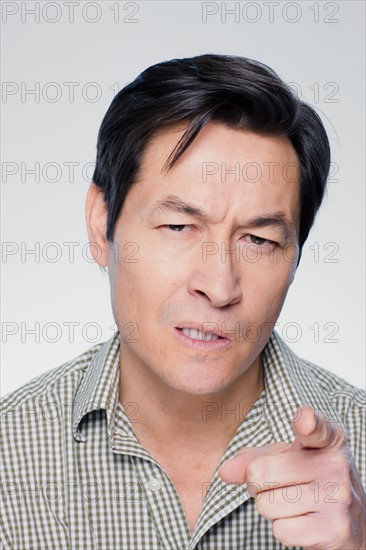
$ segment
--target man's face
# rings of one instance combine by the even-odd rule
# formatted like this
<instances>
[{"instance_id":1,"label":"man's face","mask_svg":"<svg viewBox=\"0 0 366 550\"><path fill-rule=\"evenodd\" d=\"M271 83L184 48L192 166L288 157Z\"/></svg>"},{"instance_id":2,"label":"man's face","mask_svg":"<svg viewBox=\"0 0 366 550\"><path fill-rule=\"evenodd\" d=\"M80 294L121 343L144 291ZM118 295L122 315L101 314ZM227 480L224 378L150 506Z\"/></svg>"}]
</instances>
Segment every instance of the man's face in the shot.
<instances>
[{"instance_id":1,"label":"man's face","mask_svg":"<svg viewBox=\"0 0 366 550\"><path fill-rule=\"evenodd\" d=\"M115 230L114 239L118 244L119 261L116 261L116 244L107 251L113 313L121 335L121 364L126 361L143 368L155 379L170 387L194 395L206 395L224 391L253 364L267 342L271 330L279 315L289 286L296 271L299 209L298 159L288 139L277 137L266 137L229 128L221 124L210 122L201 132L168 173L160 170L184 131L177 127L156 134L145 150L139 181L130 189ZM189 336L186 340L181 326L190 326L211 332L218 329L230 339L195 344ZM179 199L204 212L208 218L202 218L188 212L174 210L173 202ZM170 208L155 208L166 196L170 197Z\"/></svg>"}]
</instances>

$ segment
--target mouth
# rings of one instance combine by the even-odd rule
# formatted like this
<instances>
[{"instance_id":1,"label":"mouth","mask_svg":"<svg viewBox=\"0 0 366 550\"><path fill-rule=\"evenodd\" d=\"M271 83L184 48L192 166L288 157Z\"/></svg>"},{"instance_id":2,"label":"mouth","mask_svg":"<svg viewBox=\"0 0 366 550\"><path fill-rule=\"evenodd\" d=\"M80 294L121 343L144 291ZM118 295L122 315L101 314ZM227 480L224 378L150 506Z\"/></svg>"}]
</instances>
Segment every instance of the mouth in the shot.
<instances>
[{"instance_id":1,"label":"mouth","mask_svg":"<svg viewBox=\"0 0 366 550\"><path fill-rule=\"evenodd\" d=\"M187 336L195 340L203 341L222 340L227 340L227 338L222 337L217 334L213 332L205 332L201 330L195 328L187 327L175 327Z\"/></svg>"},{"instance_id":2,"label":"mouth","mask_svg":"<svg viewBox=\"0 0 366 550\"><path fill-rule=\"evenodd\" d=\"M191 323L184 323L180 326L174 327L174 332L182 343L197 350L212 351L220 350L232 345L231 339L227 337L219 330L210 330L204 331L195 323Z\"/></svg>"}]
</instances>

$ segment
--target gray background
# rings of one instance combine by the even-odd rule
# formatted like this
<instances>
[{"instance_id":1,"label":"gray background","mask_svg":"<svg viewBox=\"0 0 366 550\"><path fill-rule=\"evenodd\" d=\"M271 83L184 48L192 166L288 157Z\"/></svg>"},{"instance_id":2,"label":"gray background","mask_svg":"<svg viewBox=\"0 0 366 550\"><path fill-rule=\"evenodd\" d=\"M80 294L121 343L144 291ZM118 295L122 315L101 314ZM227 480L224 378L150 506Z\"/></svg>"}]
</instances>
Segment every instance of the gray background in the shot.
<instances>
[{"instance_id":1,"label":"gray background","mask_svg":"<svg viewBox=\"0 0 366 550\"><path fill-rule=\"evenodd\" d=\"M87 245L84 205L95 156L96 137L101 120L116 91L132 80L147 66L164 60L210 52L243 55L267 63L306 100L317 109L329 133L335 170L317 220L304 247L302 259L279 321L278 332L297 354L330 370L358 386L365 386L364 353L364 154L365 144L364 5L362 1L332 2L153 2L103 2L77 2L69 7L61 2L23 2L2 2L2 116L2 296L2 394L6 394L32 378L74 357L93 345L109 338L115 328L110 303L108 280L91 260ZM36 255L24 254L29 249L37 250ZM237 5L235 14L224 13ZM70 243L76 243L72 259ZM215 12L203 19L206 10ZM36 167L36 175L26 171Z\"/></svg>"}]
</instances>

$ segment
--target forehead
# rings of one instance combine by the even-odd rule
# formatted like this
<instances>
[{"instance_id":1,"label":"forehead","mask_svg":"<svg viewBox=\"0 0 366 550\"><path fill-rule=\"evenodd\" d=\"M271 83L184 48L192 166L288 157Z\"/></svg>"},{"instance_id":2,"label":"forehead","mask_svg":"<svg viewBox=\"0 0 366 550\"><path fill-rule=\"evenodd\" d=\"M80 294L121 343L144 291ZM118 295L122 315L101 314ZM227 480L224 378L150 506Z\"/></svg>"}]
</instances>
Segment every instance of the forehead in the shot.
<instances>
[{"instance_id":1,"label":"forehead","mask_svg":"<svg viewBox=\"0 0 366 550\"><path fill-rule=\"evenodd\" d=\"M214 162L234 165L240 162L243 168L245 163L258 162L264 167L271 163L278 163L282 164L291 163L298 164L298 159L292 144L286 136L273 136L263 135L246 130L235 129L216 122L208 122L198 134L190 145L174 165L173 169L181 168L186 171L201 168L203 162ZM158 131L149 141L142 156L142 169L156 172L160 172L168 157L182 136L187 127L179 125Z\"/></svg>"},{"instance_id":2,"label":"forehead","mask_svg":"<svg viewBox=\"0 0 366 550\"><path fill-rule=\"evenodd\" d=\"M258 208L260 202L265 210L273 207L294 213L297 207L299 182L299 161L290 141L285 136L266 136L247 131L237 130L215 122L210 122L202 129L194 140L169 171L164 171L163 167L185 130L185 127L177 126L157 132L147 145L143 154L138 181L131 191L142 207L146 206L150 207L164 195L172 193L182 197L194 199L210 209L227 210L230 206L230 200L238 207Z\"/></svg>"}]
</instances>

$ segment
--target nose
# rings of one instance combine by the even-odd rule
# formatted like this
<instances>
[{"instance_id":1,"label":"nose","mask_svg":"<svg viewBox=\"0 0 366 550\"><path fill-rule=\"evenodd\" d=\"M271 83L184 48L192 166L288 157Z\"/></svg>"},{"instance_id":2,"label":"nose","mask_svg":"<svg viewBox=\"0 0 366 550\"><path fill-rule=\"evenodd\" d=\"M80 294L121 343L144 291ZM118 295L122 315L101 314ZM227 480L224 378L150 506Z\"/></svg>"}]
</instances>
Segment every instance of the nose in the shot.
<instances>
[{"instance_id":1,"label":"nose","mask_svg":"<svg viewBox=\"0 0 366 550\"><path fill-rule=\"evenodd\" d=\"M217 253L206 257L207 261L203 262L201 257L199 264L201 266L193 272L188 283L188 291L193 295L205 295L213 307L222 307L238 303L242 298L242 291L240 287L239 269L235 261L236 256L229 254L222 254L219 250Z\"/></svg>"}]
</instances>

